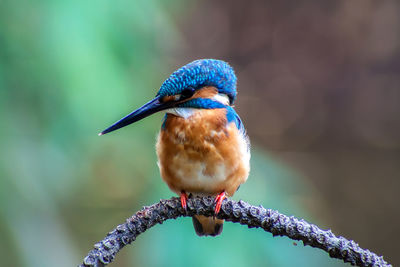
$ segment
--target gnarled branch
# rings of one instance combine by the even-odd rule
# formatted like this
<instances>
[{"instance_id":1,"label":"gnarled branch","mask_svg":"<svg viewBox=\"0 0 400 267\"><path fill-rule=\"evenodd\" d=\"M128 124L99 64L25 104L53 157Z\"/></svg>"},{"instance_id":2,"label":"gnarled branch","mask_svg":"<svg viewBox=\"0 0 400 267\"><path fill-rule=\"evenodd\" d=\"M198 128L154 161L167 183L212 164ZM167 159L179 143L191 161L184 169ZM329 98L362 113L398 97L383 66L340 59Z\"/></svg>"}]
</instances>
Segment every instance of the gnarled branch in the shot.
<instances>
[{"instance_id":1,"label":"gnarled branch","mask_svg":"<svg viewBox=\"0 0 400 267\"><path fill-rule=\"evenodd\" d=\"M223 203L220 212L217 217L226 221L237 222L244 225L261 228L273 234L273 236L286 236L294 240L301 240L306 245L322 249L329 253L330 257L341 259L345 262L349 262L353 265L362 266L391 266L383 258L368 250L360 248L358 244L343 237L337 237L329 230L322 230L316 226L303 220L298 219L293 216L289 217L274 210L266 209L261 206L253 206L243 201L237 202L227 198ZM174 197L168 200L162 200L158 203L151 206L145 207L131 217L123 224L119 225L113 230L101 241L94 245L94 249L90 251L80 266L104 266L112 262L117 254L125 245L129 244L135 240L137 236L158 223L160 224L169 219L175 219L181 216L187 216L200 215L213 216L214 208L214 199L211 197L191 197L188 199L186 212L182 209L179 198Z\"/></svg>"}]
</instances>

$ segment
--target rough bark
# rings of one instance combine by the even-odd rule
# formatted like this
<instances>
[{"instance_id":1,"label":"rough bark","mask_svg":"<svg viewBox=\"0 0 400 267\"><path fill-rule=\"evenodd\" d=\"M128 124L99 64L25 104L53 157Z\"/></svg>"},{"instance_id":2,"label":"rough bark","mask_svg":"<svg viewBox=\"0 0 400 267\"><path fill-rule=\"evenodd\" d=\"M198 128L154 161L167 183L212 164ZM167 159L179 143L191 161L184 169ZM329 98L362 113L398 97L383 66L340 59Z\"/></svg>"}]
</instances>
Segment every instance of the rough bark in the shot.
<instances>
[{"instance_id":1,"label":"rough bark","mask_svg":"<svg viewBox=\"0 0 400 267\"><path fill-rule=\"evenodd\" d=\"M303 241L304 245L308 245L328 252L330 257L340 259L353 265L362 266L391 266L383 258L368 250L360 248L358 244L343 237L334 235L330 230L322 230L318 227L303 220L291 216L287 216L276 211L259 206L253 206L243 201L237 202L227 198L223 203L220 212L217 217L229 221L246 225L250 228L256 227L261 228L275 236L286 236L294 240ZM179 198L174 197L168 200L161 200L160 202L144 208L126 220L126 222L118 226L113 230L101 241L94 245L94 249L89 252L80 266L104 266L112 262L117 254L125 245L129 244L135 240L137 236L158 223L160 224L169 219L175 219L181 216L203 215L212 216L214 211L214 199L211 197L189 197L187 204L187 212L182 209Z\"/></svg>"}]
</instances>

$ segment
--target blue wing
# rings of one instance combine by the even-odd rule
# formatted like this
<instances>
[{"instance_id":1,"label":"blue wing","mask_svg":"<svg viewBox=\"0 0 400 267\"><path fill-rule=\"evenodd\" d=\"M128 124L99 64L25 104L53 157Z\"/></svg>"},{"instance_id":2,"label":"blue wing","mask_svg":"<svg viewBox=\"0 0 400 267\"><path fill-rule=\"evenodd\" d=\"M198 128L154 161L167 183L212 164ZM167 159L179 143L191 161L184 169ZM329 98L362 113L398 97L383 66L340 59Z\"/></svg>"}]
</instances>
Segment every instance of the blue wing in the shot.
<instances>
[{"instance_id":1,"label":"blue wing","mask_svg":"<svg viewBox=\"0 0 400 267\"><path fill-rule=\"evenodd\" d=\"M226 107L227 113L227 118L228 122L235 122L236 126L240 132L241 132L245 134L246 132L246 131L242 122L239 116L232 107L228 106Z\"/></svg>"},{"instance_id":2,"label":"blue wing","mask_svg":"<svg viewBox=\"0 0 400 267\"><path fill-rule=\"evenodd\" d=\"M234 122L237 128L242 135L242 136L245 140L247 144L247 148L249 152L250 148L250 142L246 132L246 130L239 116L232 107L228 106L226 107L227 113L227 118L228 122Z\"/></svg>"}]
</instances>

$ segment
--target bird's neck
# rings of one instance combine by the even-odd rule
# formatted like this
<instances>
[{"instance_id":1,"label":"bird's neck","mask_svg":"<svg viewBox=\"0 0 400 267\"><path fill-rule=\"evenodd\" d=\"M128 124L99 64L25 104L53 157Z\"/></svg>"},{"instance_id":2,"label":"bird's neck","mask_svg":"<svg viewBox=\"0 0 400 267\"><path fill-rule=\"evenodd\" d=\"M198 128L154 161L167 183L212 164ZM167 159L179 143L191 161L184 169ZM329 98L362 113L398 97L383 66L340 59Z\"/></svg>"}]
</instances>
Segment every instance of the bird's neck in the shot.
<instances>
[{"instance_id":1,"label":"bird's neck","mask_svg":"<svg viewBox=\"0 0 400 267\"><path fill-rule=\"evenodd\" d=\"M190 108L181 108L177 107L179 108L172 108L167 110L166 112L166 116L168 116L168 114L174 115L180 117L184 119L188 119L194 115L197 112L201 111L200 109Z\"/></svg>"},{"instance_id":2,"label":"bird's neck","mask_svg":"<svg viewBox=\"0 0 400 267\"><path fill-rule=\"evenodd\" d=\"M227 123L226 110L225 108L213 109L201 109L185 108L181 108L174 111L167 113L164 119L162 130L172 133L181 132L193 133L193 135L209 135L213 131L219 131L226 127Z\"/></svg>"}]
</instances>

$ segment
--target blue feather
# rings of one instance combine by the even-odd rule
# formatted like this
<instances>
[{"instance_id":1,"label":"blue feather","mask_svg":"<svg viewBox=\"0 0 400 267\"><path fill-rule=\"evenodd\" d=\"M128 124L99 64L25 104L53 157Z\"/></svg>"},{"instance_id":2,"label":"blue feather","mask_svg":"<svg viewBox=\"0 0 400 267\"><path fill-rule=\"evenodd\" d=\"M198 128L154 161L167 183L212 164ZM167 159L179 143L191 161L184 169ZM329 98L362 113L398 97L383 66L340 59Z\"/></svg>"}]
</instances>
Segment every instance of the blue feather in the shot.
<instances>
[{"instance_id":1,"label":"blue feather","mask_svg":"<svg viewBox=\"0 0 400 267\"><path fill-rule=\"evenodd\" d=\"M206 109L224 108L227 107L223 104L217 101L211 100L213 99L203 98L195 98L182 103L176 106L179 107L193 108Z\"/></svg>"},{"instance_id":2,"label":"blue feather","mask_svg":"<svg viewBox=\"0 0 400 267\"><path fill-rule=\"evenodd\" d=\"M237 97L236 84L237 79L233 69L228 63L220 60L210 59L200 59L192 62L182 67L176 71L163 83L156 95L161 97L179 94L187 87L192 87L196 89L206 86L213 86L217 88L219 93L226 94L229 98L232 105Z\"/></svg>"},{"instance_id":3,"label":"blue feather","mask_svg":"<svg viewBox=\"0 0 400 267\"><path fill-rule=\"evenodd\" d=\"M233 108L229 106L226 106L227 114L227 118L228 122L235 122L236 126L239 130L240 132L245 134L246 132L245 128L239 116Z\"/></svg>"}]
</instances>

